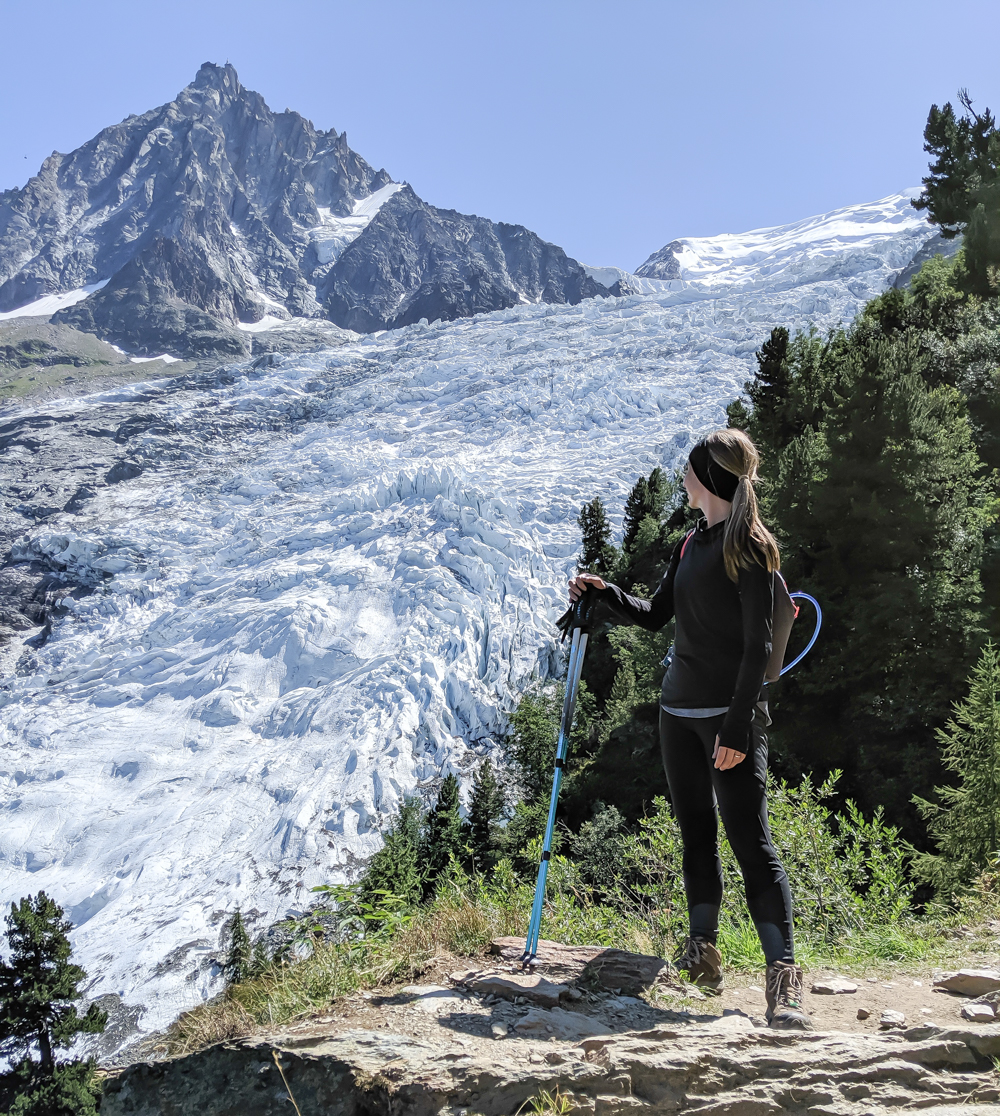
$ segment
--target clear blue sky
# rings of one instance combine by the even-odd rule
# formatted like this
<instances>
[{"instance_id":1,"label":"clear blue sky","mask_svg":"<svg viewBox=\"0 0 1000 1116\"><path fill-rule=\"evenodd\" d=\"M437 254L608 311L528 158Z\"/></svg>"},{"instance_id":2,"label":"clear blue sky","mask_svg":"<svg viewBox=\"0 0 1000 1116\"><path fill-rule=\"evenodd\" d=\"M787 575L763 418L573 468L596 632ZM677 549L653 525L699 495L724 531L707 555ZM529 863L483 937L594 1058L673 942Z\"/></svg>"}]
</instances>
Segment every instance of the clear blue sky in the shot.
<instances>
[{"instance_id":1,"label":"clear blue sky","mask_svg":"<svg viewBox=\"0 0 1000 1116\"><path fill-rule=\"evenodd\" d=\"M381 0L377 3L298 0L175 0L165 3L0 0L3 72L0 88L0 188L23 184L52 150L70 151L107 125L172 99L205 60L234 63L243 81L275 109L294 108L320 127L347 130L351 146L434 204L526 225L587 263L635 267L649 254L677 236L714 234L782 223L919 184L926 165L921 136L928 106L954 98L959 86L968 86L978 104L1000 109L1000 5L994 0L790 0Z\"/></svg>"}]
</instances>

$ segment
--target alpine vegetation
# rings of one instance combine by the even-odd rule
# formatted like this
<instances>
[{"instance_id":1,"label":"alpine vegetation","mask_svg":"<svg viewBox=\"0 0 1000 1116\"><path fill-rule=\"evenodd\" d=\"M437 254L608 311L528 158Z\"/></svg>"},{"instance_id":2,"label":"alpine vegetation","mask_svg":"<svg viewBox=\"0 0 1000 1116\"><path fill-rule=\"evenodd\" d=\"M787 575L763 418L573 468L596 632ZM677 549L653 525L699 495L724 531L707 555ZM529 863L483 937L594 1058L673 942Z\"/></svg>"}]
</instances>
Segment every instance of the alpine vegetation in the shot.
<instances>
[{"instance_id":1,"label":"alpine vegetation","mask_svg":"<svg viewBox=\"0 0 1000 1116\"><path fill-rule=\"evenodd\" d=\"M68 934L72 928L59 906L42 891L13 904L5 922L9 960L0 963L0 1055L9 1060L13 1070L0 1078L0 1094L7 1092L12 1099L4 1110L17 1116L85 1116L96 1111L100 1090L94 1076L96 1065L93 1059L57 1059L58 1052L72 1047L78 1035L102 1032L108 1016L94 1003L80 1016L74 1003L82 997L78 985L87 978L83 969L70 961L71 949Z\"/></svg>"}]
</instances>

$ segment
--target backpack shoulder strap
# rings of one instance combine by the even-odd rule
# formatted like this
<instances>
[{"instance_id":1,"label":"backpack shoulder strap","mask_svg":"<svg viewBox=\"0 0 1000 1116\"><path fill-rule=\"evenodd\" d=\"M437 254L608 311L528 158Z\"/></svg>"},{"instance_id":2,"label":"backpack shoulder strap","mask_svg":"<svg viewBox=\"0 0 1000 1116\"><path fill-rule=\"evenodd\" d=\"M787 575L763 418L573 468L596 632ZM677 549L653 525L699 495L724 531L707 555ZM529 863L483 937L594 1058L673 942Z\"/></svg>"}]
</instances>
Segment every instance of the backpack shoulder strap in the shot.
<instances>
[{"instance_id":1,"label":"backpack shoulder strap","mask_svg":"<svg viewBox=\"0 0 1000 1116\"><path fill-rule=\"evenodd\" d=\"M695 532L695 529L692 529L686 536L683 541L681 547L680 555L680 559L682 559L684 555L685 550L692 536Z\"/></svg>"}]
</instances>

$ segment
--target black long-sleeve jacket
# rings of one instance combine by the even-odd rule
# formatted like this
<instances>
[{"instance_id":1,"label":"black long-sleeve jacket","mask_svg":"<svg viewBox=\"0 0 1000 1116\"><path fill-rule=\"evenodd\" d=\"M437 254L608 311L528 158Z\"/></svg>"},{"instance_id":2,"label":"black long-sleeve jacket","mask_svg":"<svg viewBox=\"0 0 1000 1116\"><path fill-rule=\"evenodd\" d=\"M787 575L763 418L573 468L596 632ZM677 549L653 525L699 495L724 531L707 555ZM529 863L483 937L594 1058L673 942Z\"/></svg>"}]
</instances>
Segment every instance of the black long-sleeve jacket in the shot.
<instances>
[{"instance_id":1,"label":"black long-sleeve jacket","mask_svg":"<svg viewBox=\"0 0 1000 1116\"><path fill-rule=\"evenodd\" d=\"M707 529L704 517L685 544L676 545L667 570L651 600L632 597L613 584L600 592L601 604L615 621L659 631L672 617L677 617L673 655L662 685L661 704L675 709L728 708L720 733L720 745L745 753L750 749L749 738L755 703L760 699L765 669L772 650L773 574L757 563L740 569L738 584L728 579L723 562L724 520Z\"/></svg>"}]
</instances>

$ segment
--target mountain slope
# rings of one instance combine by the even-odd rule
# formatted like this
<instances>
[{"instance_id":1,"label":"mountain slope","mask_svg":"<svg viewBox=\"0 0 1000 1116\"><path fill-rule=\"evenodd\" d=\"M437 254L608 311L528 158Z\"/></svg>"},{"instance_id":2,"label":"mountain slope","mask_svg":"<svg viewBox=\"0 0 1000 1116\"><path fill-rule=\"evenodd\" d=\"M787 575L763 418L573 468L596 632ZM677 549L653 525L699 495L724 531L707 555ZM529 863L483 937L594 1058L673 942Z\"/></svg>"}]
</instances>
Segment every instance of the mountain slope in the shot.
<instances>
[{"instance_id":1,"label":"mountain slope","mask_svg":"<svg viewBox=\"0 0 1000 1116\"><path fill-rule=\"evenodd\" d=\"M167 351L198 357L245 355L250 344L238 325L258 322L266 315L355 321L362 329L375 330L429 316L455 317L530 301L570 302L606 292L560 251L522 228L514 237L489 221L434 209L351 150L344 133L320 132L296 112L273 113L259 95L242 87L233 67L207 64L173 102L107 129L70 155L53 154L24 189L5 194L0 204L0 312L13 310L47 296L103 285L56 315L56 319L137 351ZM370 225L389 200L395 214L369 233ZM338 261L348 246L354 249L343 267Z\"/></svg>"},{"instance_id":2,"label":"mountain slope","mask_svg":"<svg viewBox=\"0 0 1000 1116\"><path fill-rule=\"evenodd\" d=\"M407 186L386 202L358 238L348 246L317 290L328 316L340 326L362 332L413 324L422 318L448 320L529 303L574 303L607 292L559 248L543 241L523 227L503 224L428 206Z\"/></svg>"}]
</instances>

